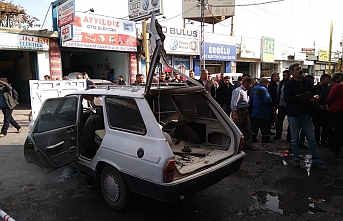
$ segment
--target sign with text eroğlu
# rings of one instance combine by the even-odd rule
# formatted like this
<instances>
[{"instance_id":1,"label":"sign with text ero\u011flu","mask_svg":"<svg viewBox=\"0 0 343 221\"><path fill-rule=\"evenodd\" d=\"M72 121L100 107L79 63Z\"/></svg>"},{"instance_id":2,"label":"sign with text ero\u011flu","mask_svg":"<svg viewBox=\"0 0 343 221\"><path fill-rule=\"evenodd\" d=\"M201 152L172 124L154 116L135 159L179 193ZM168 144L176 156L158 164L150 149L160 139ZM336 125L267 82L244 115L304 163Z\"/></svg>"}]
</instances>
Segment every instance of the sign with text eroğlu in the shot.
<instances>
[{"instance_id":1,"label":"sign with text ero\u011flu","mask_svg":"<svg viewBox=\"0 0 343 221\"><path fill-rule=\"evenodd\" d=\"M236 37L217 34L211 33L205 33L204 53L205 59L205 60L224 61L236 61Z\"/></svg>"},{"instance_id":2,"label":"sign with text ero\u011flu","mask_svg":"<svg viewBox=\"0 0 343 221\"><path fill-rule=\"evenodd\" d=\"M129 19L134 21L138 21L147 18L151 17L152 13L154 12L156 16L159 15L163 14L162 5L162 0L128 0L128 5Z\"/></svg>"},{"instance_id":3,"label":"sign with text ero\u011flu","mask_svg":"<svg viewBox=\"0 0 343 221\"><path fill-rule=\"evenodd\" d=\"M75 1L73 0L66 0L64 3L58 6L58 27L61 27L70 23L74 21L75 17Z\"/></svg>"},{"instance_id":4,"label":"sign with text ero\u011flu","mask_svg":"<svg viewBox=\"0 0 343 221\"><path fill-rule=\"evenodd\" d=\"M72 27L74 35L73 41L62 42L62 46L64 47L85 48L102 50L123 51L137 51L137 46L136 31L135 22L131 21L108 17L103 16L80 13L76 13L76 20L72 23Z\"/></svg>"}]
</instances>

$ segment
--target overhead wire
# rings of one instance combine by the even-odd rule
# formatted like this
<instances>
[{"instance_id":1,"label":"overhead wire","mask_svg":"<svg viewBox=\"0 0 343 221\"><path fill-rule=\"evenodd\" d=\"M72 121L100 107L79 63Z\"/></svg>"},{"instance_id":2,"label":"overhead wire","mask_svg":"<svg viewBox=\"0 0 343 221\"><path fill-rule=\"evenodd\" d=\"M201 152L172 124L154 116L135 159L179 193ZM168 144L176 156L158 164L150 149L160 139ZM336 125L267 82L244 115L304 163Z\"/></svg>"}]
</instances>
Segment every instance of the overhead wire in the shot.
<instances>
[{"instance_id":1,"label":"overhead wire","mask_svg":"<svg viewBox=\"0 0 343 221\"><path fill-rule=\"evenodd\" d=\"M41 28L42 30L45 23L47 16L50 10L52 4L50 4L45 16L44 20L42 24Z\"/></svg>"},{"instance_id":2,"label":"overhead wire","mask_svg":"<svg viewBox=\"0 0 343 221\"><path fill-rule=\"evenodd\" d=\"M272 1L265 2L255 3L246 4L234 5L211 5L209 6L216 7L241 7L248 6L263 5L268 4L281 2L286 0L274 0Z\"/></svg>"},{"instance_id":3,"label":"overhead wire","mask_svg":"<svg viewBox=\"0 0 343 221\"><path fill-rule=\"evenodd\" d=\"M165 19L159 22L164 22L175 18L180 16L192 10L197 7L199 6L197 5L195 5L195 6L186 11L182 13L177 15L170 18Z\"/></svg>"}]
</instances>

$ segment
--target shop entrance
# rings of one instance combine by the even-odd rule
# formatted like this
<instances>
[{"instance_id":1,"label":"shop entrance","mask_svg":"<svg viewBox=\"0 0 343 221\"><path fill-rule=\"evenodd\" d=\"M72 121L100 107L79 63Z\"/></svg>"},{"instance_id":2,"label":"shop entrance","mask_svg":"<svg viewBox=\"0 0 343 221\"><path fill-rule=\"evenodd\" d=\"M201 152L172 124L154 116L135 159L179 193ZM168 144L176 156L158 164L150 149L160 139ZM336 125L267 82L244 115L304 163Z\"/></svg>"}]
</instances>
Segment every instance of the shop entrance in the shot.
<instances>
[{"instance_id":1,"label":"shop entrance","mask_svg":"<svg viewBox=\"0 0 343 221\"><path fill-rule=\"evenodd\" d=\"M208 71L209 72L212 74L219 73L223 73L225 72L225 68L223 64L223 62L216 62L210 61L206 61L205 63L205 67Z\"/></svg>"},{"instance_id":2,"label":"shop entrance","mask_svg":"<svg viewBox=\"0 0 343 221\"><path fill-rule=\"evenodd\" d=\"M68 74L75 72L87 72L91 79L100 79L101 74L105 74L104 75L106 79L112 81L117 80L120 75L128 82L129 77L129 72L128 68L129 64L129 55L128 53L108 51L70 48L61 48L62 67L62 71L64 76L68 76Z\"/></svg>"},{"instance_id":3,"label":"shop entrance","mask_svg":"<svg viewBox=\"0 0 343 221\"><path fill-rule=\"evenodd\" d=\"M0 50L0 77L4 77L8 79L9 83L19 92L20 102L30 102L29 91L29 87L28 80L34 79L38 79L37 62L37 53L35 52L24 51L6 50Z\"/></svg>"}]
</instances>

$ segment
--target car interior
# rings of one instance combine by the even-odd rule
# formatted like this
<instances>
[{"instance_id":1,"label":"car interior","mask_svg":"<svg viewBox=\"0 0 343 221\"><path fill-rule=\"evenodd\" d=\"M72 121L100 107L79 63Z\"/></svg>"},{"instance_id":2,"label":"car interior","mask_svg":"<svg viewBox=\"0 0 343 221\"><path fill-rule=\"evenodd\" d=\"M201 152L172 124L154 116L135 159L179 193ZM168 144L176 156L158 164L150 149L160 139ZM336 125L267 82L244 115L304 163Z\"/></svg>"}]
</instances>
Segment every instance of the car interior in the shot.
<instances>
[{"instance_id":1,"label":"car interior","mask_svg":"<svg viewBox=\"0 0 343 221\"><path fill-rule=\"evenodd\" d=\"M87 158L92 158L95 156L96 152L100 147L101 142L104 136L105 127L103 113L103 109L100 97L94 96L84 96L82 104L83 108L82 121L83 123L81 131L82 143L82 148L81 155Z\"/></svg>"}]
</instances>

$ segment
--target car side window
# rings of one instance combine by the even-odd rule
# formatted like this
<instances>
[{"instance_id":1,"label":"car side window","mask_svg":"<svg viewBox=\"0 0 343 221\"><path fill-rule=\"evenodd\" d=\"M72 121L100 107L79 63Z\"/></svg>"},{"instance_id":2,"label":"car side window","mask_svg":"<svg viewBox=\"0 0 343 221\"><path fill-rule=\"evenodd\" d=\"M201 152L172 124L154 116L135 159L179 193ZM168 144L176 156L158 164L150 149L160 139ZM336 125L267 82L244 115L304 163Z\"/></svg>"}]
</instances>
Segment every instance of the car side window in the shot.
<instances>
[{"instance_id":1,"label":"car side window","mask_svg":"<svg viewBox=\"0 0 343 221\"><path fill-rule=\"evenodd\" d=\"M34 130L35 133L40 133L64 127L70 126L76 124L77 108L77 97L63 97L65 98L50 99L46 100L37 119L37 123Z\"/></svg>"},{"instance_id":2,"label":"car side window","mask_svg":"<svg viewBox=\"0 0 343 221\"><path fill-rule=\"evenodd\" d=\"M107 97L106 100L107 117L109 121L109 126L114 129L125 130L123 131L128 131L140 134L146 134L146 128L138 107L136 102L134 99L126 98L119 98Z\"/></svg>"}]
</instances>

